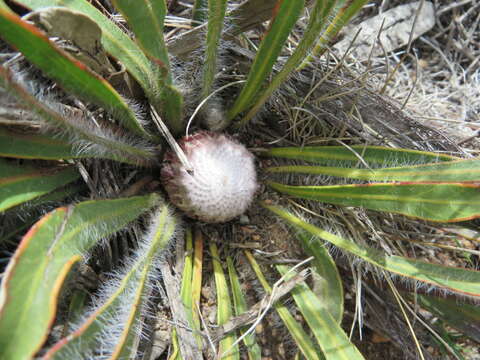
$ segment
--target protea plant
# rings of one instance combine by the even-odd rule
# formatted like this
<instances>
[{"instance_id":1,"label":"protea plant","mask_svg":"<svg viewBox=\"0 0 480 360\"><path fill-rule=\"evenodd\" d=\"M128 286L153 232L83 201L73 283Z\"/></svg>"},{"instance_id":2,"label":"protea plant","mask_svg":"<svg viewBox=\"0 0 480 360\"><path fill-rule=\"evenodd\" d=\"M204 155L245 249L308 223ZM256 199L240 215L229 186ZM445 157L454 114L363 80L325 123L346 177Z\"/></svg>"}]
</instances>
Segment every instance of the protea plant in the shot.
<instances>
[{"instance_id":1,"label":"protea plant","mask_svg":"<svg viewBox=\"0 0 480 360\"><path fill-rule=\"evenodd\" d=\"M474 219L480 216L480 160L457 157L453 149L439 149L442 153L427 152L418 143L414 149L400 149L380 136L375 146L351 138L331 146L304 146L308 137L324 138L325 120L315 113L308 121L302 115L312 113L314 87L304 91L309 75L320 68L327 78L339 69L323 58L330 41L368 1L249 0L241 4L224 0L195 1L192 11L168 18L169 5L180 5L162 0L120 0L89 2L85 0L0 0L0 155L0 193L2 265L3 269L0 297L0 359L144 359L259 358L362 359L362 355L344 329L344 283L355 288L358 299L354 319L361 319L362 285L369 289L389 286L411 329L410 304L417 304L478 342L478 329L464 324L478 322L480 312L472 305L459 303L480 297L480 273L473 268L448 266L416 257L415 243L403 246L415 229L422 229L433 238L437 232L457 234L475 226ZM260 329L280 319L285 326L275 338ZM256 50L245 71L245 59L230 49ZM262 29L260 39L244 35L253 28ZM272 354L270 341L289 348ZM283 304L283 297L292 295L294 307ZM346 130L337 124L328 131L338 134ZM204 236L208 241L209 256L204 259ZM449 231L442 223L463 223ZM294 29L301 38L288 39ZM416 342L420 355L425 343ZM355 104L342 113L352 114ZM295 112L285 127L289 111ZM402 111L389 105L391 113Z\"/></svg>"}]
</instances>

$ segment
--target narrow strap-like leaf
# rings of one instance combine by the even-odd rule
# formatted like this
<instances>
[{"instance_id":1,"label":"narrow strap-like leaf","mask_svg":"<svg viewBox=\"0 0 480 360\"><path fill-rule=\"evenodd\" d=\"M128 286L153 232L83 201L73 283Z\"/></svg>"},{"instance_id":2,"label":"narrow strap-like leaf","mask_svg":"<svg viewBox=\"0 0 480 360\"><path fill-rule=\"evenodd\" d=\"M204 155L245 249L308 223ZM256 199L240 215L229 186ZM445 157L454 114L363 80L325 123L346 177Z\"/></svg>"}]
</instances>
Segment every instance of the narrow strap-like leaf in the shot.
<instances>
[{"instance_id":1,"label":"narrow strap-like leaf","mask_svg":"<svg viewBox=\"0 0 480 360\"><path fill-rule=\"evenodd\" d=\"M363 207L368 209L396 213L432 221L445 222L455 222L464 221L480 217L480 184L458 183L383 183L347 185L321 186L290 186L268 181L269 186L280 192L300 198L320 201L339 205Z\"/></svg>"},{"instance_id":2,"label":"narrow strap-like leaf","mask_svg":"<svg viewBox=\"0 0 480 360\"><path fill-rule=\"evenodd\" d=\"M169 75L167 63L159 67L160 63L149 59L139 46L122 31L119 26L88 2L83 0L68 1L64 0L15 0L23 5L34 10L38 10L47 6L62 6L81 13L89 17L98 24L102 31L102 44L106 51L121 62L132 76L138 81L151 103L169 126L172 133L178 133L182 128L181 120L183 103L183 99L179 91L166 83L165 87L163 81L159 81L159 75L163 77ZM134 1L130 3L143 8L135 9L134 21L139 19L140 14L146 14L149 20L154 22L158 28L161 15L155 9L161 8L165 0L153 1L155 8L151 12L145 2L151 0L143 0L139 2ZM140 44L148 51L153 52L153 47L161 48L161 44L154 44L153 38L164 35L143 33ZM143 24L139 24L140 28L136 26L136 31L143 30Z\"/></svg>"},{"instance_id":3,"label":"narrow strap-like leaf","mask_svg":"<svg viewBox=\"0 0 480 360\"><path fill-rule=\"evenodd\" d=\"M360 245L351 240L340 237L323 230L297 217L285 210L277 206L260 203L266 208L279 216L291 224L310 233L315 236L331 243L337 247L354 255L359 257L369 263L393 273L430 284L438 287L456 292L473 296L480 297L480 271L469 270L461 268L452 267L433 264L409 258L393 255L388 255L383 251L373 248ZM317 240L318 246L323 246ZM315 246L313 242L311 246Z\"/></svg>"},{"instance_id":4,"label":"narrow strap-like leaf","mask_svg":"<svg viewBox=\"0 0 480 360\"><path fill-rule=\"evenodd\" d=\"M234 307L236 316L240 315L248 310L247 304L243 293L239 279L232 260L230 257L227 257L227 263L230 282L234 304ZM244 337L243 341L247 350L249 360L261 360L261 350L257 342L256 342L254 333L250 333ZM240 330L241 334L243 335L246 329Z\"/></svg>"},{"instance_id":5,"label":"narrow strap-like leaf","mask_svg":"<svg viewBox=\"0 0 480 360\"><path fill-rule=\"evenodd\" d=\"M424 164L445 161L449 161L459 159L451 156L436 153L404 149L396 149L378 146L354 145L349 147L341 146L316 146L294 147L272 148L261 154L269 156L305 161L320 164L333 164L338 163L339 167L342 164L353 164L363 162L370 166L378 165L388 167L417 164Z\"/></svg>"},{"instance_id":6,"label":"narrow strap-like leaf","mask_svg":"<svg viewBox=\"0 0 480 360\"><path fill-rule=\"evenodd\" d=\"M13 80L11 73L0 65L0 84L21 100L45 121L60 132L66 132L68 136L74 139L73 153L80 157L82 153L88 156L95 155L95 157L111 159L122 162L131 163L138 165L146 165L152 162L154 158L154 152L146 145L141 141L135 140L132 136L129 140L125 140L114 133L113 129L95 127L87 123L87 119L79 118L70 118L54 111L39 101ZM8 143L2 145L2 147L6 147Z\"/></svg>"},{"instance_id":7,"label":"narrow strap-like leaf","mask_svg":"<svg viewBox=\"0 0 480 360\"><path fill-rule=\"evenodd\" d=\"M194 255L193 262L192 285L192 291L191 295L192 299L193 315L194 328L200 329L200 314L199 314L202 285L203 256L204 241L202 233L200 229L196 228L194 234Z\"/></svg>"},{"instance_id":8,"label":"narrow strap-like leaf","mask_svg":"<svg viewBox=\"0 0 480 360\"><path fill-rule=\"evenodd\" d=\"M267 169L271 172L280 172L299 173L323 175L371 181L397 181L420 182L474 182L480 180L480 160L476 159L467 159L438 163L409 166L378 169L361 169L337 167L307 166L296 166L296 165L272 167Z\"/></svg>"},{"instance_id":9,"label":"narrow strap-like leaf","mask_svg":"<svg viewBox=\"0 0 480 360\"><path fill-rule=\"evenodd\" d=\"M228 321L232 316L232 304L229 293L228 286L220 260L216 244L214 242L210 242L210 251L212 256L213 268L215 279L217 298L217 324L222 325ZM218 355L223 359L234 360L240 359L238 344L232 347L236 339L235 333L232 333L225 336L219 343Z\"/></svg>"},{"instance_id":10,"label":"narrow strap-like leaf","mask_svg":"<svg viewBox=\"0 0 480 360\"><path fill-rule=\"evenodd\" d=\"M165 1L142 0L138 1L122 0L113 0L114 7L121 12L134 34L136 41L148 56L154 59L154 63L158 66L159 75L166 79L166 83L171 83L171 77L168 53L166 49L163 35L164 25L164 21L167 10Z\"/></svg>"},{"instance_id":11,"label":"narrow strap-like leaf","mask_svg":"<svg viewBox=\"0 0 480 360\"><path fill-rule=\"evenodd\" d=\"M178 224L177 220L171 214L171 212L167 205L163 205L156 213L148 233L142 241L141 246L146 248L140 250L136 262L128 272L134 276L126 276L125 278L130 277L132 284L127 284L127 288L131 286L130 291L134 290L132 295L125 293L118 295L119 304L118 311L128 311L128 317L118 316L117 318L122 329L121 333L114 348L109 360L116 360L133 358L136 354L136 350L134 346L134 342L137 337L141 335L138 330L141 325L141 318L145 313L149 299L152 277L157 271L157 262L161 257L164 250L172 240ZM117 298L115 293L108 301L115 301ZM126 322L121 323L122 320Z\"/></svg>"},{"instance_id":12,"label":"narrow strap-like leaf","mask_svg":"<svg viewBox=\"0 0 480 360\"><path fill-rule=\"evenodd\" d=\"M440 319L444 322L462 332L466 336L480 343L480 306L462 302L457 299L447 298L443 298L431 295L415 294L416 295L411 297L419 306L424 308Z\"/></svg>"},{"instance_id":13,"label":"narrow strap-like leaf","mask_svg":"<svg viewBox=\"0 0 480 360\"><path fill-rule=\"evenodd\" d=\"M258 51L249 73L247 81L232 107L227 114L227 119L232 120L237 115L248 108L254 100L264 81L270 73L291 30L295 24L301 12L304 8L304 0L299 0L289 1L279 0L273 14L268 31L261 43Z\"/></svg>"},{"instance_id":14,"label":"narrow strap-like leaf","mask_svg":"<svg viewBox=\"0 0 480 360\"><path fill-rule=\"evenodd\" d=\"M152 62L150 66L153 70L152 78L148 80L155 85L156 93L150 89L144 89L149 97L150 102L154 105L156 109L173 133L179 133L182 129L182 112L183 102L182 97L178 90L172 86L172 77L168 52L165 45L163 32L164 26L164 21L167 11L165 0L156 1L150 0L131 1L129 0L114 0L113 4L122 14L135 36L136 41L148 56Z\"/></svg>"},{"instance_id":15,"label":"narrow strap-like leaf","mask_svg":"<svg viewBox=\"0 0 480 360\"><path fill-rule=\"evenodd\" d=\"M9 162L4 160L0 160L0 213L8 209L17 205L46 194L79 178L79 174L74 167L52 168L36 169L29 166L22 166L14 165Z\"/></svg>"},{"instance_id":16,"label":"narrow strap-like leaf","mask_svg":"<svg viewBox=\"0 0 480 360\"><path fill-rule=\"evenodd\" d=\"M315 44L322 29L327 23L328 17L336 2L335 0L316 0L315 5L310 14L309 22L300 42L279 73L274 76L267 88L261 91L256 100L255 103L246 116L241 120L241 125L245 125L260 109L273 92L281 86L292 72L293 72L306 56L311 47Z\"/></svg>"},{"instance_id":17,"label":"narrow strap-like leaf","mask_svg":"<svg viewBox=\"0 0 480 360\"><path fill-rule=\"evenodd\" d=\"M226 9L227 0L208 0L208 25L206 46L205 55L203 74L202 99L207 97L211 92L215 75L217 71L217 59L218 47L222 33L223 26Z\"/></svg>"},{"instance_id":18,"label":"narrow strap-like leaf","mask_svg":"<svg viewBox=\"0 0 480 360\"><path fill-rule=\"evenodd\" d=\"M206 21L207 19L207 4L208 0L195 0L194 2L194 6L192 12L192 20L197 23L193 23L194 26L198 25Z\"/></svg>"},{"instance_id":19,"label":"narrow strap-like leaf","mask_svg":"<svg viewBox=\"0 0 480 360\"><path fill-rule=\"evenodd\" d=\"M153 69L150 62L139 46L124 33L113 21L109 19L96 8L88 2L83 0L14 0L18 3L30 9L37 10L50 6L61 6L81 13L89 17L99 25L102 31L102 44L106 51L121 62L129 72L139 83L147 94L151 94L156 91L151 80L153 77Z\"/></svg>"},{"instance_id":20,"label":"narrow strap-like leaf","mask_svg":"<svg viewBox=\"0 0 480 360\"><path fill-rule=\"evenodd\" d=\"M46 339L55 317L59 293L66 276L74 264L81 260L88 250L102 238L119 230L159 202L158 195L153 195L112 200L86 201L73 206L59 208L44 217L32 227L22 240L11 260L4 275L0 292L0 359L4 360L32 358Z\"/></svg>"},{"instance_id":21,"label":"narrow strap-like leaf","mask_svg":"<svg viewBox=\"0 0 480 360\"><path fill-rule=\"evenodd\" d=\"M317 295L323 305L339 325L341 323L344 311L344 301L342 281L337 267L332 257L324 246L318 246L318 241L314 240L311 235L303 231L296 234L306 254L314 257L311 263L315 269L317 278L316 283L319 289L319 293Z\"/></svg>"},{"instance_id":22,"label":"narrow strap-like leaf","mask_svg":"<svg viewBox=\"0 0 480 360\"><path fill-rule=\"evenodd\" d=\"M309 360L319 360L322 358L312 340L303 329L301 324L297 322L284 303L276 302L273 306L287 328L305 358ZM245 253L257 277L267 294L271 294L272 289L263 274L260 267L250 252L246 251Z\"/></svg>"},{"instance_id":23,"label":"narrow strap-like leaf","mask_svg":"<svg viewBox=\"0 0 480 360\"><path fill-rule=\"evenodd\" d=\"M41 134L24 135L9 131L3 128L0 128L0 156L5 157L31 159L37 159L54 160L78 158L74 155L73 146L64 141Z\"/></svg>"},{"instance_id":24,"label":"narrow strap-like leaf","mask_svg":"<svg viewBox=\"0 0 480 360\"><path fill-rule=\"evenodd\" d=\"M316 339L326 360L347 360L364 359L361 354L345 333L338 322L332 316L325 305L313 292L305 283L300 283L291 291L295 302ZM290 268L284 265L275 266L281 275L285 275ZM295 276L293 272L290 277Z\"/></svg>"},{"instance_id":25,"label":"narrow strap-like leaf","mask_svg":"<svg viewBox=\"0 0 480 360\"><path fill-rule=\"evenodd\" d=\"M39 30L12 13L0 9L0 36L17 49L30 61L50 77L57 81L67 90L99 105L122 121L123 125L139 135L149 138L150 136L142 127L135 114L121 97L108 82L66 53L58 48Z\"/></svg>"},{"instance_id":26,"label":"narrow strap-like leaf","mask_svg":"<svg viewBox=\"0 0 480 360\"><path fill-rule=\"evenodd\" d=\"M97 351L111 359L127 359L131 357L135 349L133 345L135 337L138 333L138 326L140 326L140 318L145 308L147 300L149 285L157 264L155 260L161 256L163 250L171 240L177 224L176 220L171 215L167 206L163 205L156 211L148 232L142 240L134 258L118 278L114 285L105 284L104 293L99 306L93 309L87 319L73 332L53 346L45 355L45 359L67 359L72 352L84 358Z\"/></svg>"},{"instance_id":27,"label":"narrow strap-like leaf","mask_svg":"<svg viewBox=\"0 0 480 360\"><path fill-rule=\"evenodd\" d=\"M198 248L198 237L196 236L196 248L194 253L192 234L191 228L188 228L186 232L186 250L184 267L183 271L180 295L184 306L186 317L190 327L194 330L194 335L197 341L197 344L201 349L202 345L202 339L199 334L200 332L200 326L198 316L197 305L196 303L200 296L200 289L197 296L197 288L201 287L201 253L199 260ZM175 358L181 359L180 351ZM200 266L200 275L198 275L198 267ZM194 268L194 261L196 264L196 268ZM198 266L198 260L200 263Z\"/></svg>"},{"instance_id":28,"label":"narrow strap-like leaf","mask_svg":"<svg viewBox=\"0 0 480 360\"><path fill-rule=\"evenodd\" d=\"M55 190L49 193L7 210L6 214L16 212L22 216L16 218L12 223L4 224L2 231L2 236L0 236L0 244L7 241L11 240L12 243L17 243L18 236L27 230L38 220L39 214L42 210L42 205L53 204L60 202L66 198L72 196L85 190L87 188L83 185L72 184Z\"/></svg>"},{"instance_id":29,"label":"narrow strap-like leaf","mask_svg":"<svg viewBox=\"0 0 480 360\"><path fill-rule=\"evenodd\" d=\"M329 43L350 20L355 14L357 14L368 1L369 0L342 0L338 1L339 5L335 14L328 27L323 31L316 44L310 56L308 56L300 66L301 69L316 57L322 55L327 50Z\"/></svg>"}]
</instances>

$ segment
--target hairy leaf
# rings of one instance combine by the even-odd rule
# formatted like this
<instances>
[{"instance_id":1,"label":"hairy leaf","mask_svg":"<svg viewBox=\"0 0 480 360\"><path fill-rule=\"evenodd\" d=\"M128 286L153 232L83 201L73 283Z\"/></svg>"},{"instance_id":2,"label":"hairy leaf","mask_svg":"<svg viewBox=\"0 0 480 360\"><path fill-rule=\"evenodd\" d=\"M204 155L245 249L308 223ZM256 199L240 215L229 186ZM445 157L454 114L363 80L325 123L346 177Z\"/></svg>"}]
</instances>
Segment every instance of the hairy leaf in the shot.
<instances>
[{"instance_id":1,"label":"hairy leaf","mask_svg":"<svg viewBox=\"0 0 480 360\"><path fill-rule=\"evenodd\" d=\"M154 79L151 63L146 56L136 44L118 26L87 1L81 0L15 0L15 2L34 10L38 10L50 6L61 6L85 14L98 24L102 30L102 45L108 52L122 63L130 73L140 84L147 94L151 94L157 90L153 85L151 79Z\"/></svg>"},{"instance_id":2,"label":"hairy leaf","mask_svg":"<svg viewBox=\"0 0 480 360\"><path fill-rule=\"evenodd\" d=\"M84 154L87 156L95 154L95 157L111 159L122 162L144 165L151 163L154 158L154 152L146 145L132 137L128 141L116 135L117 129L112 129L105 127L101 128L87 122L87 119L65 115L53 110L42 103L30 94L21 86L12 79L12 74L0 65L0 84L6 88L21 100L47 123L54 127L54 131L59 132L70 140L76 144L72 149L76 155Z\"/></svg>"},{"instance_id":3,"label":"hairy leaf","mask_svg":"<svg viewBox=\"0 0 480 360\"><path fill-rule=\"evenodd\" d=\"M468 220L480 217L480 184L456 183L398 183L319 186L290 186L272 182L267 182L271 187L280 192L300 198L347 206L356 206L374 210L391 212L428 220L442 222L456 222Z\"/></svg>"},{"instance_id":4,"label":"hairy leaf","mask_svg":"<svg viewBox=\"0 0 480 360\"><path fill-rule=\"evenodd\" d=\"M315 5L310 14L309 18L309 22L300 42L279 73L274 76L272 80L266 88L260 92L255 103L246 116L242 119L241 124L244 125L259 111L261 107L273 93L277 89L286 81L288 77L297 67L306 56L311 47L314 45L320 34L322 29L327 23L328 17L336 2L336 0L316 0Z\"/></svg>"},{"instance_id":5,"label":"hairy leaf","mask_svg":"<svg viewBox=\"0 0 480 360\"><path fill-rule=\"evenodd\" d=\"M44 358L49 359L68 359L70 354L74 353L86 358L95 354L96 349L108 356L109 359L127 359L135 354L134 340L138 333L142 315L148 300L150 282L152 273L156 272L157 260L161 257L162 251L172 239L177 223L165 204L158 209L153 217L153 221L135 256L114 283L105 285L102 302L75 331L55 344L48 352Z\"/></svg>"},{"instance_id":6,"label":"hairy leaf","mask_svg":"<svg viewBox=\"0 0 480 360\"><path fill-rule=\"evenodd\" d=\"M304 60L300 67L301 69L316 57L320 56L327 50L329 43L350 20L353 16L357 14L368 1L369 0L341 0L337 2L339 6L337 6L328 27L323 31L314 48L311 55Z\"/></svg>"},{"instance_id":7,"label":"hairy leaf","mask_svg":"<svg viewBox=\"0 0 480 360\"><path fill-rule=\"evenodd\" d=\"M480 180L480 160L474 159L468 159L437 163L411 166L376 169L352 169L340 167L304 166L281 166L267 168L271 172L286 172L325 175L363 180L372 181L398 181L421 182L474 182Z\"/></svg>"},{"instance_id":8,"label":"hairy leaf","mask_svg":"<svg viewBox=\"0 0 480 360\"><path fill-rule=\"evenodd\" d=\"M50 77L57 81L67 90L101 106L121 120L123 125L139 135L149 138L150 136L143 128L133 112L122 98L109 83L62 50L58 48L39 30L12 13L0 9L0 36L6 41L16 48L30 61Z\"/></svg>"},{"instance_id":9,"label":"hairy leaf","mask_svg":"<svg viewBox=\"0 0 480 360\"><path fill-rule=\"evenodd\" d=\"M421 281L438 287L456 292L473 296L480 297L480 271L469 270L461 268L451 267L428 263L410 258L387 254L383 251L373 248L360 245L351 240L337 236L321 229L293 215L280 207L261 203L266 208L279 216L285 220L290 224L302 229L319 238L329 242L337 247L354 255L373 265L377 266L395 274ZM323 246L318 240L316 245L312 242L312 246Z\"/></svg>"},{"instance_id":10,"label":"hairy leaf","mask_svg":"<svg viewBox=\"0 0 480 360\"><path fill-rule=\"evenodd\" d=\"M172 131L178 134L182 129L181 124L183 101L182 97L178 90L172 86L172 77L168 52L165 45L164 38L164 21L167 11L165 0L160 1L146 0L137 1L123 0L114 0L113 4L120 11L134 33L136 41L150 59L154 77L149 80L155 85L157 94L153 93L152 89L145 89L146 93L150 94L149 98L151 102Z\"/></svg>"},{"instance_id":11,"label":"hairy leaf","mask_svg":"<svg viewBox=\"0 0 480 360\"><path fill-rule=\"evenodd\" d=\"M0 359L24 359L33 357L46 339L50 328L55 318L58 296L64 280L73 265L80 261L87 251L101 239L119 230L153 206L158 203L158 195L153 195L112 200L86 201L73 206L59 208L44 217L32 227L22 240L11 260L4 275L0 291L0 346L2 350Z\"/></svg>"},{"instance_id":12,"label":"hairy leaf","mask_svg":"<svg viewBox=\"0 0 480 360\"><path fill-rule=\"evenodd\" d=\"M21 166L15 165L8 161L0 160L0 213L12 207L46 194L79 178L79 175L75 168L71 167L38 169L27 166Z\"/></svg>"},{"instance_id":13,"label":"hairy leaf","mask_svg":"<svg viewBox=\"0 0 480 360\"><path fill-rule=\"evenodd\" d=\"M73 151L73 146L65 141L49 136L41 134L36 134L26 135L0 128L0 156L12 158L35 159L54 160L79 158L88 157L94 157L96 155L87 151L80 154L77 152Z\"/></svg>"},{"instance_id":14,"label":"hairy leaf","mask_svg":"<svg viewBox=\"0 0 480 360\"><path fill-rule=\"evenodd\" d=\"M349 166L363 162L370 166L388 166L392 167L397 166L417 164L424 164L445 161L449 161L459 159L454 157L446 155L422 151L403 149L396 149L378 146L354 145L349 147L341 146L316 146L294 147L272 148L263 153L269 156L305 161L320 164L341 164L346 162Z\"/></svg>"}]
</instances>

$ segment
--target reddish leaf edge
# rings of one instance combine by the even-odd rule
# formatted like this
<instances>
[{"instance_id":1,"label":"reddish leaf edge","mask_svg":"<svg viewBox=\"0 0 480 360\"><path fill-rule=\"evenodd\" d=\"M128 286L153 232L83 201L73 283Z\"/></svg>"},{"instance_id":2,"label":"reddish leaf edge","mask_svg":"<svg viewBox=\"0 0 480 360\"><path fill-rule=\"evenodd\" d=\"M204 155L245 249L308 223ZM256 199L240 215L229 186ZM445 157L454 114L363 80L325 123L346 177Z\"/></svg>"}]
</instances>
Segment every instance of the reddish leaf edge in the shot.
<instances>
[{"instance_id":1,"label":"reddish leaf edge","mask_svg":"<svg viewBox=\"0 0 480 360\"><path fill-rule=\"evenodd\" d=\"M2 292L4 296L0 305L0 317L2 316L6 305L12 300L9 297L8 287L15 270L15 266L25 250L28 246L35 235L44 224L47 223L54 214L63 212L66 217L68 213L68 207L61 207L54 210L43 217L35 224L32 226L24 236L11 259L5 271L5 276L2 282ZM75 255L66 262L63 267L53 286L50 299L50 308L52 311L52 315L48 323L47 329L51 329L56 317L56 312L58 301L58 295L60 292L67 276L73 266L83 258L79 255ZM47 330L40 340L39 344L33 353L37 353L42 347L48 337L48 332Z\"/></svg>"}]
</instances>

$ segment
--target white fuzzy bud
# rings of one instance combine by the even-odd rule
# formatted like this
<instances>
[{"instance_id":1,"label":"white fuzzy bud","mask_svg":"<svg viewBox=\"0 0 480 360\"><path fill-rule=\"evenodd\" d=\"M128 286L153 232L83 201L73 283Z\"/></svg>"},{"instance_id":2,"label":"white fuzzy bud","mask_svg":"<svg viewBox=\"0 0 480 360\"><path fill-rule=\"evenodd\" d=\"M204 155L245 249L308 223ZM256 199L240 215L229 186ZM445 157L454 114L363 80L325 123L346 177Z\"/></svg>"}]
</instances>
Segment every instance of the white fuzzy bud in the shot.
<instances>
[{"instance_id":1,"label":"white fuzzy bud","mask_svg":"<svg viewBox=\"0 0 480 360\"><path fill-rule=\"evenodd\" d=\"M173 152L168 152L165 157L165 162L161 172L162 181L173 204L182 210L190 217L212 223L226 222L245 212L252 201L257 188L256 172L253 155L242 145L227 135L210 132L202 131L182 139L179 144L183 150L193 170L188 172Z\"/></svg>"}]
</instances>

